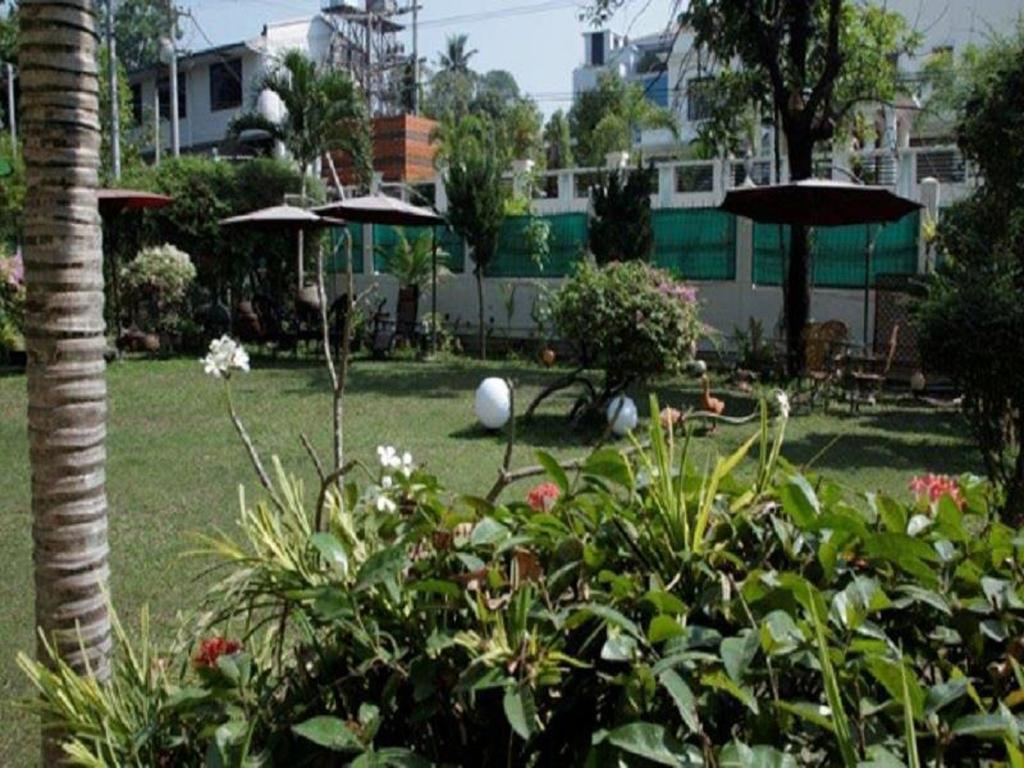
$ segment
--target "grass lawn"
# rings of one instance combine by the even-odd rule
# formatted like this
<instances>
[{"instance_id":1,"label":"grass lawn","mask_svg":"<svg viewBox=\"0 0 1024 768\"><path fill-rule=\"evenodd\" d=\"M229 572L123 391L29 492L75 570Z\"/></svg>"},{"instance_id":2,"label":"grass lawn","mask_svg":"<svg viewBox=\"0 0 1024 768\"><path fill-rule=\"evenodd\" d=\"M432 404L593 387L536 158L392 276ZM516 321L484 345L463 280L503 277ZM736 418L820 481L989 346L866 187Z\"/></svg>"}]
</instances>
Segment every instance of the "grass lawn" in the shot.
<instances>
[{"instance_id":1,"label":"grass lawn","mask_svg":"<svg viewBox=\"0 0 1024 768\"><path fill-rule=\"evenodd\" d=\"M141 605L151 605L155 630L168 637L176 625L176 610L194 608L204 586L194 580L200 564L181 556L191 545L189 534L215 528L230 529L237 515L238 483L256 487L255 478L228 419L221 384L203 375L195 360L119 363L109 369L110 411L108 470L114 603L125 624L135 627ZM351 377L346 433L348 455L375 462L374 446L387 442L410 452L452 488L482 496L493 482L505 448L501 438L474 428L473 390L485 375L513 375L519 382L518 402L525 403L553 374L531 365L461 361L444 362L357 362ZM814 467L841 480L854 491L882 490L903 496L910 475L925 471L956 473L979 470L977 457L963 438L964 427L957 415L904 406L865 408L860 415L799 415L789 425L785 456L800 464L817 456ZM28 692L14 659L17 650L34 648L29 480L25 420L25 379L21 375L0 377L0 681L0 766L33 765L37 754L35 722L10 708L10 700ZM304 432L326 458L330 443L330 398L325 374L317 365L256 361L254 373L234 378L236 404L264 455L278 454L286 467L312 480L315 476L298 438ZM592 436L571 431L565 421L569 397L549 401L530 425L521 428L514 466L533 463L532 451L540 447L560 457L581 455ZM728 450L755 427L727 427L698 442L697 451ZM692 382L671 382L660 388L662 402L681 407L697 403ZM726 400L729 414L742 415L754 408L753 401L720 389L714 394Z\"/></svg>"}]
</instances>

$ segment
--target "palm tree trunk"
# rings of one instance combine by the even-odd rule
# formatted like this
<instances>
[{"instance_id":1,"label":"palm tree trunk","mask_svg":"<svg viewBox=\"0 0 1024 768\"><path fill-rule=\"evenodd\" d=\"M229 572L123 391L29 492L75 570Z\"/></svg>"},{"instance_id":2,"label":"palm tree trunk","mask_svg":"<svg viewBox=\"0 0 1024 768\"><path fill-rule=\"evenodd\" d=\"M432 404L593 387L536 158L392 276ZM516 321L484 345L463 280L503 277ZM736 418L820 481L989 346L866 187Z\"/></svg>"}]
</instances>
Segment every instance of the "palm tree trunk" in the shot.
<instances>
[{"instance_id":1,"label":"palm tree trunk","mask_svg":"<svg viewBox=\"0 0 1024 768\"><path fill-rule=\"evenodd\" d=\"M20 62L27 190L24 233L27 295L25 323L36 602L36 622L64 660L80 672L106 679L110 673L111 627L107 604L108 560L105 455L106 409L104 295L100 224L96 196L100 148L97 47L92 0L23 0L21 7L21 41ZM52 735L44 743L44 765L60 762Z\"/></svg>"}]
</instances>

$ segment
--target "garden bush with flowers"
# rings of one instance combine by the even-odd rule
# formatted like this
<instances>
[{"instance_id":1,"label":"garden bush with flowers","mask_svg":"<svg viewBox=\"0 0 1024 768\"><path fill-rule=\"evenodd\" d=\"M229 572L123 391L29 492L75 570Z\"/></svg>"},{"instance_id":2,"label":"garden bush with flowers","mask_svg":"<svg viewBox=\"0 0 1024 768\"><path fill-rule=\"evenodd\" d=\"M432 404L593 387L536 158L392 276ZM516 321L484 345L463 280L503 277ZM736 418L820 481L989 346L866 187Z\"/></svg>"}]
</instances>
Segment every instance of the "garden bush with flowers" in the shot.
<instances>
[{"instance_id":1,"label":"garden bush with flowers","mask_svg":"<svg viewBox=\"0 0 1024 768\"><path fill-rule=\"evenodd\" d=\"M661 374L678 373L694 356L702 327L696 288L676 280L667 272L638 261L614 262L600 267L581 261L574 273L552 297L550 310L553 322L561 338L573 347L579 367L539 397L530 410L559 389L579 384L585 389L579 406L587 406L584 412L599 413L616 394ZM604 379L596 385L580 374L587 369L601 370Z\"/></svg>"},{"instance_id":2,"label":"garden bush with flowers","mask_svg":"<svg viewBox=\"0 0 1024 768\"><path fill-rule=\"evenodd\" d=\"M777 407L763 402L760 423L737 451L700 470L690 461L688 436L664 432L657 419L625 445L603 447L574 463L538 454L540 472L527 485L509 484L498 503L486 502L475 489L449 490L399 447L380 446L374 464L345 463L310 489L274 460L270 481L233 405L230 412L265 486L256 495L241 491L238 531L204 536L196 568L211 566L221 578L209 592L202 621L184 628L185 644L167 652L130 644L118 625L120 662L109 685L78 677L59 661L52 670L23 656L20 662L41 693L32 705L48 725L61 729L71 764L174 766L472 766L511 765L908 766L1023 762L1020 709L1024 699L1024 612L1021 537L995 515L990 486L974 477L909 477L905 498L854 495L829 478L801 473L781 456L789 409L783 395ZM204 363L228 391L249 361L233 341L222 339Z\"/></svg>"}]
</instances>

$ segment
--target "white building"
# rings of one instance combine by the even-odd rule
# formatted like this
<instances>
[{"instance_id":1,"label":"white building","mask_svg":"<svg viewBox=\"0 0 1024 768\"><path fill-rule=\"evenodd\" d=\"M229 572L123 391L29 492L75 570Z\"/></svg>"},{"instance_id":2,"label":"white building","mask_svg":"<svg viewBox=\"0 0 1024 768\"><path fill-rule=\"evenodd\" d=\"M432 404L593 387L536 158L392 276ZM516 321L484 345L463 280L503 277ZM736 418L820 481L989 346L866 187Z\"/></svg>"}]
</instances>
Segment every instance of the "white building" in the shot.
<instances>
[{"instance_id":1,"label":"white building","mask_svg":"<svg viewBox=\"0 0 1024 768\"><path fill-rule=\"evenodd\" d=\"M290 49L301 49L320 65L330 55L333 27L322 15L310 18L267 24L258 38L178 56L178 94L179 128L181 151L189 153L209 153L219 148L225 137L231 120L241 113L255 109L270 120L279 120L283 108L278 98L270 92L258 93L258 82L282 53ZM166 152L170 144L170 73L167 64L130 73L128 77L132 89L133 111L144 153L151 154L153 150L154 116L158 110L162 152Z\"/></svg>"},{"instance_id":2,"label":"white building","mask_svg":"<svg viewBox=\"0 0 1024 768\"><path fill-rule=\"evenodd\" d=\"M626 81L642 83L650 100L675 112L679 125L679 142L666 131L648 131L638 138L637 145L648 157L680 152L697 138L701 122L707 116L708 106L700 86L712 72L706 56L694 46L694 33L684 28L677 35L665 32L632 40L623 39L606 30L584 33L584 63L573 72L573 96L595 87L602 72L616 72ZM1024 12L1024 0L858 0L880 4L902 14L923 39L915 55L901 59L900 64L914 92L900 110L886 109L875 115L879 146L889 148L949 138L935 135L914 140L912 136L918 104L925 95L915 86L924 65L933 54L945 51L960 54L970 45L984 45L993 35L1010 34ZM771 155L770 131L763 130L755 138L754 154Z\"/></svg>"}]
</instances>

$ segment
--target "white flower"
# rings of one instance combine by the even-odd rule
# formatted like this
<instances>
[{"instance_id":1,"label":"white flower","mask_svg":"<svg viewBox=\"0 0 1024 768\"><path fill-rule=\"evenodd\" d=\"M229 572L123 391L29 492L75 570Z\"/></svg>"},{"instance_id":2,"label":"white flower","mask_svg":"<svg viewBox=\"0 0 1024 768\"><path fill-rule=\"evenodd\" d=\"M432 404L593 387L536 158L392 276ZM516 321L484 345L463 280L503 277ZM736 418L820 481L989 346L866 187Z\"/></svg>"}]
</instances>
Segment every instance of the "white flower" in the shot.
<instances>
[{"instance_id":1,"label":"white flower","mask_svg":"<svg viewBox=\"0 0 1024 768\"><path fill-rule=\"evenodd\" d=\"M414 469L413 459L410 452L406 451L403 454L401 458L401 472L406 478L410 477Z\"/></svg>"},{"instance_id":2,"label":"white flower","mask_svg":"<svg viewBox=\"0 0 1024 768\"><path fill-rule=\"evenodd\" d=\"M397 509L397 505L394 501L383 494L377 495L376 504L376 508L378 512L394 513Z\"/></svg>"},{"instance_id":3,"label":"white flower","mask_svg":"<svg viewBox=\"0 0 1024 768\"><path fill-rule=\"evenodd\" d=\"M779 416L781 420L785 421L789 419L790 415L790 403L789 398L786 392L782 390L776 390L775 395L776 400L779 411Z\"/></svg>"},{"instance_id":4,"label":"white flower","mask_svg":"<svg viewBox=\"0 0 1024 768\"><path fill-rule=\"evenodd\" d=\"M200 361L204 367L204 372L217 378L229 378L231 370L240 370L246 372L250 371L250 362L249 357L243 346L239 344L227 334L218 339L211 341L207 356Z\"/></svg>"},{"instance_id":5,"label":"white flower","mask_svg":"<svg viewBox=\"0 0 1024 768\"><path fill-rule=\"evenodd\" d=\"M393 480L392 476L388 475L384 475L381 480L381 487L385 490L390 490L393 486Z\"/></svg>"},{"instance_id":6,"label":"white flower","mask_svg":"<svg viewBox=\"0 0 1024 768\"><path fill-rule=\"evenodd\" d=\"M377 452L381 466L386 469L398 469L401 465L401 460L398 455L396 449L392 446L378 446Z\"/></svg>"}]
</instances>

